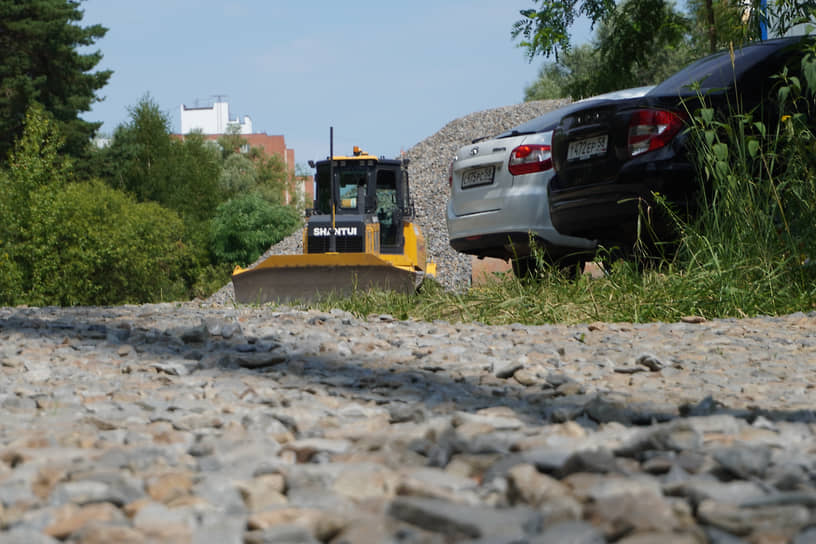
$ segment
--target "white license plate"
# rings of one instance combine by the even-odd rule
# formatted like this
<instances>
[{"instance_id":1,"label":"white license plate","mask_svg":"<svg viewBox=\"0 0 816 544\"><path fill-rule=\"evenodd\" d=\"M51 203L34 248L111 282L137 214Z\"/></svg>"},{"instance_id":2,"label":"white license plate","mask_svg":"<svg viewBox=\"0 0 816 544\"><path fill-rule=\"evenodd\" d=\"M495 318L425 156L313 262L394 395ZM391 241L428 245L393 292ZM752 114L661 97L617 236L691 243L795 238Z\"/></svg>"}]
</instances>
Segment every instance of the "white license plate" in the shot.
<instances>
[{"instance_id":1,"label":"white license plate","mask_svg":"<svg viewBox=\"0 0 816 544\"><path fill-rule=\"evenodd\" d=\"M493 183L494 177L494 166L486 166L484 167L471 168L463 172L462 177L461 185L463 189L475 186L489 184Z\"/></svg>"},{"instance_id":2,"label":"white license plate","mask_svg":"<svg viewBox=\"0 0 816 544\"><path fill-rule=\"evenodd\" d=\"M584 160L595 156L607 154L607 135L603 135L596 137L570 142L568 148L567 161L580 160Z\"/></svg>"}]
</instances>

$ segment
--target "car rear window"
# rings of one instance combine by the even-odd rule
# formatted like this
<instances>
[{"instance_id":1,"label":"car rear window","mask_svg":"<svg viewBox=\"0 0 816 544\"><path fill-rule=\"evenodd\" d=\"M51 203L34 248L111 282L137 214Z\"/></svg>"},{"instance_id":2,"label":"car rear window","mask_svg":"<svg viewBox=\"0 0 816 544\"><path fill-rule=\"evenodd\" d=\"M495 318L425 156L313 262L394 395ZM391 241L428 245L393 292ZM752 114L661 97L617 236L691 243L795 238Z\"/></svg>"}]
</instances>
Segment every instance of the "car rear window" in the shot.
<instances>
[{"instance_id":1,"label":"car rear window","mask_svg":"<svg viewBox=\"0 0 816 544\"><path fill-rule=\"evenodd\" d=\"M603 100L622 99L644 96L654 86L643 86L641 87L624 89L607 93L600 95L587 98L561 107L555 110L546 113L498 135L497 139L510 137L518 135L537 133L552 130L557 126L562 118L567 115L590 104L599 102Z\"/></svg>"},{"instance_id":2,"label":"car rear window","mask_svg":"<svg viewBox=\"0 0 816 544\"><path fill-rule=\"evenodd\" d=\"M500 134L496 138L500 139L514 136L522 134L529 134L542 132L553 129L558 123L565 113L565 108L560 108L535 118Z\"/></svg>"},{"instance_id":3,"label":"car rear window","mask_svg":"<svg viewBox=\"0 0 816 544\"><path fill-rule=\"evenodd\" d=\"M585 106L587 102L575 102L544 114L498 135L497 139L510 137L518 135L538 133L546 131L553 130L559 123L562 118L573 111Z\"/></svg>"},{"instance_id":4,"label":"car rear window","mask_svg":"<svg viewBox=\"0 0 816 544\"><path fill-rule=\"evenodd\" d=\"M706 57L695 62L671 76L659 84L648 94L662 96L680 96L696 94L696 83L700 84L700 90L703 94L719 89L727 89L733 86L735 79L740 81L745 72L770 59L777 53L790 48L799 42L801 38L791 38L754 43L734 50L733 68L729 50ZM770 71L775 67L768 66Z\"/></svg>"}]
</instances>

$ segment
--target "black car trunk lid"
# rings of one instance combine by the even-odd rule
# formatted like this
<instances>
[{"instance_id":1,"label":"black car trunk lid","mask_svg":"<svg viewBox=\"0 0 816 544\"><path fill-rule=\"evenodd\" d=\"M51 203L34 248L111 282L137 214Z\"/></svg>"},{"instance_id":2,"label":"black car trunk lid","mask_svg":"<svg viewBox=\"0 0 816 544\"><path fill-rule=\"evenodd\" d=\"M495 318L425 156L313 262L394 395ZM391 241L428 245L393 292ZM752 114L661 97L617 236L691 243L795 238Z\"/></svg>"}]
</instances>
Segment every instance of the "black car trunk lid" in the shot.
<instances>
[{"instance_id":1,"label":"black car trunk lid","mask_svg":"<svg viewBox=\"0 0 816 544\"><path fill-rule=\"evenodd\" d=\"M557 175L552 184L553 189L611 182L620 165L617 150L621 143L615 140L617 120L615 103L606 103L565 116L553 134L553 161Z\"/></svg>"}]
</instances>

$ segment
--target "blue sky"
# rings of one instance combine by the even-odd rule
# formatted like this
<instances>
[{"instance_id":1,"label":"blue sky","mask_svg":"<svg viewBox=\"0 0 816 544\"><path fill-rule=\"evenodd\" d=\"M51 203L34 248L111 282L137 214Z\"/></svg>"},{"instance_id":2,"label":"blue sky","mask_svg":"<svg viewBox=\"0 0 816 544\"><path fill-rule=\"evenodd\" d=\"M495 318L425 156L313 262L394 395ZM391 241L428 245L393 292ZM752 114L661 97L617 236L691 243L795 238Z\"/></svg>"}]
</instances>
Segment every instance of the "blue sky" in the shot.
<instances>
[{"instance_id":1,"label":"blue sky","mask_svg":"<svg viewBox=\"0 0 816 544\"><path fill-rule=\"evenodd\" d=\"M148 92L170 118L173 130L179 130L179 105L208 106L217 94L227 98L232 117L250 115L256 132L285 135L287 146L294 149L297 164L326 157L329 152L329 126L334 126L336 152L348 153L355 144L374 154L393 157L431 135L452 120L473 112L522 102L524 87L535 80L542 58L530 63L511 38L511 28L521 9L532 7L532 0L446 0L311 2L272 0L144 0L135 3L121 0L85 0L81 4L84 25L99 23L108 28L108 34L94 45L105 55L99 67L115 71L108 85L98 93L105 99L83 118L103 122L102 133L112 133L116 126L128 120L128 109Z\"/></svg>"}]
</instances>

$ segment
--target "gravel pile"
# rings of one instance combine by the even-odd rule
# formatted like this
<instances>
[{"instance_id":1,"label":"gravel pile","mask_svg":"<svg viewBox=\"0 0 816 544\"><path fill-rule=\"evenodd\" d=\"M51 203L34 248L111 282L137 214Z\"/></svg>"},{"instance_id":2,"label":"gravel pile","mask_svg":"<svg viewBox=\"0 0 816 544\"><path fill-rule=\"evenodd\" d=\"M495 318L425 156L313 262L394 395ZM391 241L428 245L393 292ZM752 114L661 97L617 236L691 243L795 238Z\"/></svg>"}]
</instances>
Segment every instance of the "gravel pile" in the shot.
<instances>
[{"instance_id":1,"label":"gravel pile","mask_svg":"<svg viewBox=\"0 0 816 544\"><path fill-rule=\"evenodd\" d=\"M447 180L449 164L458 149L478 138L495 135L506 130L568 103L566 99L527 102L473 113L450 122L433 135L418 143L407 151L411 189L418 217L417 221L426 239L429 258L437 264L437 280L448 290L461 290L468 287L471 275L470 257L454 251L449 244L445 216L449 190ZM272 247L259 258L255 264L272 255L297 254L302 253L302 233L298 231ZM231 300L233 295L231 282L210 298L211 302L225 302Z\"/></svg>"}]
</instances>

